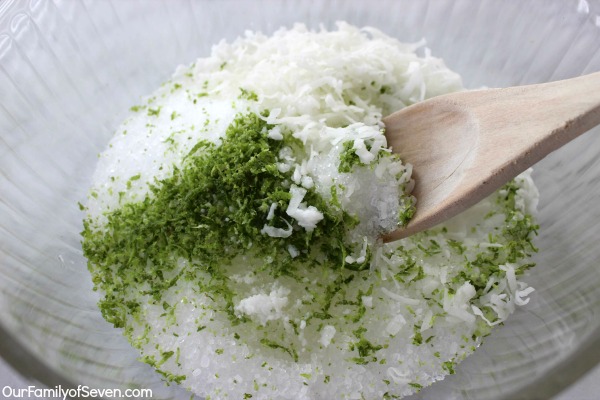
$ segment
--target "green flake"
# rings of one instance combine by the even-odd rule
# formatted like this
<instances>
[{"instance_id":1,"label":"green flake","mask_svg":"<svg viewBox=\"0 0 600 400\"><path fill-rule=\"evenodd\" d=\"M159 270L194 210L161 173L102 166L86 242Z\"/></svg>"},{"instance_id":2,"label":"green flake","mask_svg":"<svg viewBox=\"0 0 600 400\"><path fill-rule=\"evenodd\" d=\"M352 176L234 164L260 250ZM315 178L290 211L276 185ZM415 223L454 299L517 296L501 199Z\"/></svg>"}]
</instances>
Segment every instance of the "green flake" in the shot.
<instances>
[{"instance_id":1,"label":"green flake","mask_svg":"<svg viewBox=\"0 0 600 400\"><path fill-rule=\"evenodd\" d=\"M364 365L370 362L376 362L377 358L372 355L385 347L381 345L375 345L365 338L363 334L367 332L366 328L361 326L361 327L352 332L359 340L356 342L351 342L349 347L350 351L356 350L359 356L351 359L354 362L359 365ZM368 356L371 359L367 359Z\"/></svg>"},{"instance_id":2,"label":"green flake","mask_svg":"<svg viewBox=\"0 0 600 400\"><path fill-rule=\"evenodd\" d=\"M454 369L456 364L454 361L450 360L442 363L442 368L448 372L450 374L455 374L455 369Z\"/></svg>"},{"instance_id":3,"label":"green flake","mask_svg":"<svg viewBox=\"0 0 600 400\"><path fill-rule=\"evenodd\" d=\"M241 94L237 97L240 99L244 99L252 101L258 101L258 96L255 92L246 90L247 89L241 88L240 87Z\"/></svg>"},{"instance_id":4,"label":"green flake","mask_svg":"<svg viewBox=\"0 0 600 400\"><path fill-rule=\"evenodd\" d=\"M349 173L353 171L354 166L358 164L362 164L359 157L356 153L354 147L354 141L351 140L344 142L342 151L340 154L340 163L338 168L338 172L343 173Z\"/></svg>"},{"instance_id":5,"label":"green flake","mask_svg":"<svg viewBox=\"0 0 600 400\"><path fill-rule=\"evenodd\" d=\"M290 355L295 362L298 362L298 356L296 350L292 347L287 347L266 338L260 339L260 343L270 348L275 349L280 349Z\"/></svg>"},{"instance_id":6,"label":"green flake","mask_svg":"<svg viewBox=\"0 0 600 400\"><path fill-rule=\"evenodd\" d=\"M159 116L161 109L160 105L159 107L152 109L154 108L149 108L147 112L147 115L150 116Z\"/></svg>"}]
</instances>

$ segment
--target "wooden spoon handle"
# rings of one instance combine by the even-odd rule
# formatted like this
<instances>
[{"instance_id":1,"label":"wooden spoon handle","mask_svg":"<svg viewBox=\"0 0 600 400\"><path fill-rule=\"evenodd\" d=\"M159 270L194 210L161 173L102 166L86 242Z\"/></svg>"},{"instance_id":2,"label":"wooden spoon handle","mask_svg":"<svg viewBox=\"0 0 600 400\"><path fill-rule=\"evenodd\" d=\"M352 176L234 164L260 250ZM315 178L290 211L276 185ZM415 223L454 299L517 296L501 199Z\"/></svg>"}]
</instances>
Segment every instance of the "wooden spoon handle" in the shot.
<instances>
[{"instance_id":1,"label":"wooden spoon handle","mask_svg":"<svg viewBox=\"0 0 600 400\"><path fill-rule=\"evenodd\" d=\"M600 73L595 73L586 76L543 84L463 93L472 97L469 101L469 106L476 115L479 124L480 138L480 150L482 155L486 154L497 160L497 165L490 165L489 172L502 168L506 170L504 179L508 180L543 158L547 155L600 123Z\"/></svg>"}]
</instances>

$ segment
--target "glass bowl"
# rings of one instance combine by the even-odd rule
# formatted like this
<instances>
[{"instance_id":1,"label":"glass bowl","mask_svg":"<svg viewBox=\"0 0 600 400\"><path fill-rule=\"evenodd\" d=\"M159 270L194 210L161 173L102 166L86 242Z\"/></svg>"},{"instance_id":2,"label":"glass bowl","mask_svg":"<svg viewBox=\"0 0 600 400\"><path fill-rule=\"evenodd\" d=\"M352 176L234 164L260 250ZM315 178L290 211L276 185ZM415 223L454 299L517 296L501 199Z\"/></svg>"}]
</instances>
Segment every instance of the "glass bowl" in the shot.
<instances>
[{"instance_id":1,"label":"glass bowl","mask_svg":"<svg viewBox=\"0 0 600 400\"><path fill-rule=\"evenodd\" d=\"M222 39L232 40L249 29L267 33L300 21L313 28L343 20L359 26L372 25L405 42L425 38L434 55L444 58L448 66L461 74L468 88L509 86L567 78L600 70L600 3L596 1L493 2L467 1L324 1L320 2L246 1L20 1L4 0L0 5L0 352L18 371L49 386L75 387L80 384L98 388L152 388L156 398L189 398L190 394L174 386L166 386L150 367L137 361L137 355L121 334L102 319L80 246L82 213L77 204L84 201L96 158L129 108L170 76L176 66L209 54L211 45ZM597 128L547 157L535 167L535 178L541 192L537 265L524 280L536 287L530 302L490 335L480 349L458 367L457 373L415 395L414 399L515 399L550 398L600 361L600 226L600 136Z\"/></svg>"}]
</instances>

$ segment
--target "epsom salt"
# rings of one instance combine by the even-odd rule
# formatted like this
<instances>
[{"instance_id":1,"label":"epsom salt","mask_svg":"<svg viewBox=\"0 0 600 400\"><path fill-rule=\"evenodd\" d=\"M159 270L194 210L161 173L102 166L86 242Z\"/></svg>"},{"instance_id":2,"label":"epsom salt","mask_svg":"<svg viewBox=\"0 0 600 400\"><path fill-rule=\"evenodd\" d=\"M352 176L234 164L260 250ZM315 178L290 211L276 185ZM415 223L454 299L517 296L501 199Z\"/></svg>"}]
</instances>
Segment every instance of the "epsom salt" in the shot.
<instances>
[{"instance_id":1,"label":"epsom salt","mask_svg":"<svg viewBox=\"0 0 600 400\"><path fill-rule=\"evenodd\" d=\"M518 307L526 304L533 289L522 281L523 272L532 265L528 257L536 250L531 241L537 228L531 215L537 203L538 194L528 171L473 208L434 229L385 246L376 240L379 235L409 221L414 211L412 169L389 151L383 131L382 115L434 96L462 89L460 78L426 50L421 58L414 53L425 43L403 44L373 28L359 29L341 22L334 31L311 31L302 25L276 31L272 36L251 32L233 42L214 45L211 56L178 68L173 77L131 111L100 158L87 206L83 246L96 289L103 295L99 305L105 319L120 329L164 379L179 384L204 398L310 399L403 397L454 372L455 365L476 349L494 325L500 324Z\"/></svg>"}]
</instances>

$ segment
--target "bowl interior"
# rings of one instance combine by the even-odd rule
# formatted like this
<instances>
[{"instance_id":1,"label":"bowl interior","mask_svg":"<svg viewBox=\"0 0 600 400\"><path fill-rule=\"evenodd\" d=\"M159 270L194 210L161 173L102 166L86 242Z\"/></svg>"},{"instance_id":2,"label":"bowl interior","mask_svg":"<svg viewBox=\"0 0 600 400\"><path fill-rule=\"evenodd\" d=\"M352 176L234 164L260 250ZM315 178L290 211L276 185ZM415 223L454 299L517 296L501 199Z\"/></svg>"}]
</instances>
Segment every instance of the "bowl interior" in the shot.
<instances>
[{"instance_id":1,"label":"bowl interior","mask_svg":"<svg viewBox=\"0 0 600 400\"><path fill-rule=\"evenodd\" d=\"M417 41L424 37L433 53L462 75L467 88L535 83L571 77L600 70L600 4L589 2L480 2L475 0L441 1L317 2L171 1L159 2L6 0L0 4L0 278L0 352L21 371L51 386L84 384L94 387L152 387L156 398L189 398L189 393L175 387L165 387L156 373L136 360L137 355L124 338L101 318L80 246L81 218L78 202L84 202L95 161L129 107L168 78L178 64L186 64L209 54L211 45L224 38L231 41L248 29L267 33L300 21L312 28L333 27L336 20L344 20L358 26L374 26L402 41ZM534 176L540 190L538 255L526 281L536 288L529 305L517 311L505 325L496 329L476 353L459 366L456 374L414 396L418 398L473 399L550 397L600 360L600 247L596 244L600 233L600 162L597 156L600 139L596 128L538 163Z\"/></svg>"}]
</instances>

